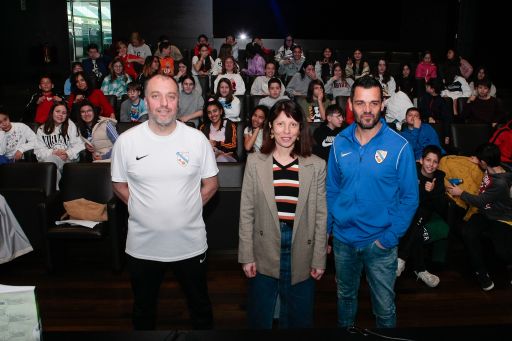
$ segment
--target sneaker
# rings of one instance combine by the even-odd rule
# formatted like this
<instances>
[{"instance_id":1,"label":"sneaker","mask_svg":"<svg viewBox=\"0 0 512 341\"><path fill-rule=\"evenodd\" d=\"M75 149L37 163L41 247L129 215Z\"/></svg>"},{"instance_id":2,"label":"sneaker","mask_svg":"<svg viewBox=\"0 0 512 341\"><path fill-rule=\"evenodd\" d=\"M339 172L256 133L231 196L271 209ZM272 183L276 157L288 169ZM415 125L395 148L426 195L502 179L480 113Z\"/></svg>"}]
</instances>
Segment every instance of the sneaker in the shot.
<instances>
[{"instance_id":1,"label":"sneaker","mask_svg":"<svg viewBox=\"0 0 512 341\"><path fill-rule=\"evenodd\" d=\"M416 276L424 282L427 286L432 287L432 288L437 286L439 284L440 280L438 276L432 274L425 270L426 271L419 272L415 272Z\"/></svg>"},{"instance_id":2,"label":"sneaker","mask_svg":"<svg viewBox=\"0 0 512 341\"><path fill-rule=\"evenodd\" d=\"M488 291L494 288L494 284L487 273L480 273L476 272L477 280L479 283L483 291Z\"/></svg>"},{"instance_id":3,"label":"sneaker","mask_svg":"<svg viewBox=\"0 0 512 341\"><path fill-rule=\"evenodd\" d=\"M396 276L399 277L404 270L406 261L400 258L399 258L397 259L398 263L398 264L396 272Z\"/></svg>"}]
</instances>

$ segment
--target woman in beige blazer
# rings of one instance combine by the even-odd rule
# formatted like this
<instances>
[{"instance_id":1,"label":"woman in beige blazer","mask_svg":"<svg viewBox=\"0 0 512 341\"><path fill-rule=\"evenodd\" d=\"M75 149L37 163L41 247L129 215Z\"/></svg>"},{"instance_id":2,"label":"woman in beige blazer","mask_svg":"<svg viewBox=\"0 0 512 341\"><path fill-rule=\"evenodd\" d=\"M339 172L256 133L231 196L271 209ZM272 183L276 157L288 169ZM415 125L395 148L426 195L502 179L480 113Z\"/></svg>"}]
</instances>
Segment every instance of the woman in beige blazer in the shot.
<instances>
[{"instance_id":1,"label":"woman in beige blazer","mask_svg":"<svg viewBox=\"0 0 512 341\"><path fill-rule=\"evenodd\" d=\"M279 324L281 328L289 328L312 327L315 281L321 278L325 269L327 241L326 234L325 161L311 154L311 137L302 110L292 100L282 100L273 105L264 134L264 141L260 153L253 153L249 155L246 166L241 197L239 236L239 261L242 265L245 275L250 279L249 286L248 318L250 327L257 328L271 328L276 300L279 293L280 303L280 311Z\"/></svg>"}]
</instances>

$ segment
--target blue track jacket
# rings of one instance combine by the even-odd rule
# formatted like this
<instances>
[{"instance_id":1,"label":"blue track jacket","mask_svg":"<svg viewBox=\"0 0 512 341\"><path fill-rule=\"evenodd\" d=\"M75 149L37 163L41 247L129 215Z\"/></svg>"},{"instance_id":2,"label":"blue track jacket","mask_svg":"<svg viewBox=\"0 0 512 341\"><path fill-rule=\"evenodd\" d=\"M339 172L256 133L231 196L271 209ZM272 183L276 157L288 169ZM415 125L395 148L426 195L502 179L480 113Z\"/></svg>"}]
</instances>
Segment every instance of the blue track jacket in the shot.
<instances>
[{"instance_id":1,"label":"blue track jacket","mask_svg":"<svg viewBox=\"0 0 512 341\"><path fill-rule=\"evenodd\" d=\"M388 127L385 121L381 119L382 128L366 145L361 146L355 135L357 124L353 124L340 133L333 142L329 158L327 178L328 232L340 241L357 248L362 248L377 240L386 248L392 248L398 245L399 239L406 231L410 224L418 206L418 181L413 151L406 139Z\"/></svg>"}]
</instances>

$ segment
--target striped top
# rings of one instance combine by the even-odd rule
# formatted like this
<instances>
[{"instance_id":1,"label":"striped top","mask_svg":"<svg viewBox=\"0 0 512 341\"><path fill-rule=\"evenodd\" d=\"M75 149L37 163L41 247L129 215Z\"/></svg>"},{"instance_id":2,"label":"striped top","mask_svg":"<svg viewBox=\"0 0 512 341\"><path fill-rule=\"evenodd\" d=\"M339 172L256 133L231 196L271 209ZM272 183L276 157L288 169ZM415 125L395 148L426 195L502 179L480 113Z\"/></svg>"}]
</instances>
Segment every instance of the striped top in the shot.
<instances>
[{"instance_id":1,"label":"striped top","mask_svg":"<svg viewBox=\"0 0 512 341\"><path fill-rule=\"evenodd\" d=\"M285 166L282 165L273 158L273 182L275 197L279 220L282 222L287 222L293 225L299 193L299 168L298 159Z\"/></svg>"}]
</instances>

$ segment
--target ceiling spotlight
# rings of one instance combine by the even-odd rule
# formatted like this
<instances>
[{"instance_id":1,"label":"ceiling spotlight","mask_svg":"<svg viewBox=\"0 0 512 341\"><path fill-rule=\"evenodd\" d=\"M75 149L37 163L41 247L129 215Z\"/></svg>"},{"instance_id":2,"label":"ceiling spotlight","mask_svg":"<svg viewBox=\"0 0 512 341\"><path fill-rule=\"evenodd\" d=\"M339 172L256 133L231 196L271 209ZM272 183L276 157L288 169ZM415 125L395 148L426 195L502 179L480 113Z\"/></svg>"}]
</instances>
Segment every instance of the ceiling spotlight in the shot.
<instances>
[{"instance_id":1,"label":"ceiling spotlight","mask_svg":"<svg viewBox=\"0 0 512 341\"><path fill-rule=\"evenodd\" d=\"M239 33L239 38L240 40L244 40L247 39L247 35L245 33L241 33L240 35Z\"/></svg>"}]
</instances>

